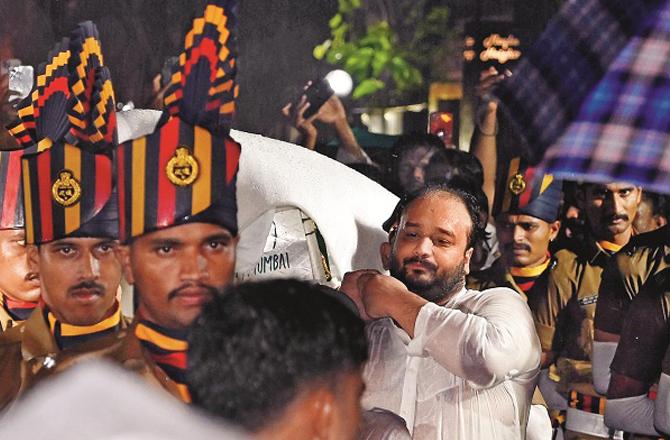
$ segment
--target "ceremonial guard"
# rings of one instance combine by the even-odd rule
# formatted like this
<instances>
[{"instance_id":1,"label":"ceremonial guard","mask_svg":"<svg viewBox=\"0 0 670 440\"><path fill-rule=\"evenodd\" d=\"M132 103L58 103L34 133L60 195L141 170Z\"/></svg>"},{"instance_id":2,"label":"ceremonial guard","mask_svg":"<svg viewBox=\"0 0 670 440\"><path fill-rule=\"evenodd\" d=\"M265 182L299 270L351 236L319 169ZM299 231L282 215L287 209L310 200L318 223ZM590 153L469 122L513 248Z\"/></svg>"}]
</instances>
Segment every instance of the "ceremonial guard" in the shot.
<instances>
[{"instance_id":1,"label":"ceremonial guard","mask_svg":"<svg viewBox=\"0 0 670 440\"><path fill-rule=\"evenodd\" d=\"M233 278L238 229L237 222L236 179L241 149L229 134L238 89L235 83L236 61L236 19L233 1L212 1L206 7L204 16L195 19L185 39L185 50L180 57L180 67L165 95L165 111L154 132L122 144L118 147L116 178L119 189L119 219L121 236L125 245L118 252L127 281L133 285L138 304L135 320L129 328L119 334L116 346L108 353L108 357L137 372L185 402L191 401L185 382L187 338L189 328L207 302L220 293Z\"/></svg>"},{"instance_id":2,"label":"ceremonial guard","mask_svg":"<svg viewBox=\"0 0 670 440\"><path fill-rule=\"evenodd\" d=\"M633 233L632 223L641 197L641 188L620 182L608 184L582 184L576 194L588 228L588 235L585 242L575 244L574 248L559 250L556 255L560 263L549 277L550 293L545 312L539 312L549 318L548 325L543 331L543 341L552 341L551 350L544 356L554 363L540 383L543 396L555 402L552 406L556 409L566 409L566 438L608 438L612 435L620 436L609 429L604 422L605 397L596 392L593 384L591 359L594 336L593 322L602 272L613 254L621 249L629 240Z\"/></svg>"},{"instance_id":3,"label":"ceremonial guard","mask_svg":"<svg viewBox=\"0 0 670 440\"><path fill-rule=\"evenodd\" d=\"M26 150L22 148L10 151L0 151L0 293L2 297L2 307L0 307L0 330L6 330L16 324L24 321L38 304L40 292L39 277L38 273L29 268L25 242L24 215L21 185L21 158Z\"/></svg>"},{"instance_id":4,"label":"ceremonial guard","mask_svg":"<svg viewBox=\"0 0 670 440\"><path fill-rule=\"evenodd\" d=\"M116 144L114 97L108 69L104 66L97 31L91 21L81 24L50 53L48 63L39 66L36 89L31 98L23 102L18 111L20 120L9 128L22 145L32 145L30 154L26 153L21 160L21 167L27 250L31 270L40 273L41 303L24 322L0 335L0 407L4 407L43 378L70 365L70 353L94 352L106 345L105 339L124 326L117 294L123 270L113 252L117 245L118 227L116 193L113 182L112 152Z\"/></svg>"}]
</instances>

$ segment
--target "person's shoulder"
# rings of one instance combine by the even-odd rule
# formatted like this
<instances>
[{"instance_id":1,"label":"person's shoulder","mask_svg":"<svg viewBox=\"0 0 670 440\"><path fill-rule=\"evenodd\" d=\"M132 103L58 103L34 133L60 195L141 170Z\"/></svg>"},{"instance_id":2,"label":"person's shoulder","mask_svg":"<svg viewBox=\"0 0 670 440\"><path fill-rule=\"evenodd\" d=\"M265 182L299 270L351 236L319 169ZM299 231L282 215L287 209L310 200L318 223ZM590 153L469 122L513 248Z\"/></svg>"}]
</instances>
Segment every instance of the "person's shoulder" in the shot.
<instances>
[{"instance_id":1,"label":"person's shoulder","mask_svg":"<svg viewBox=\"0 0 670 440\"><path fill-rule=\"evenodd\" d=\"M22 322L0 333L0 350L2 350L9 346L16 345L20 345L22 341L25 328L25 322Z\"/></svg>"},{"instance_id":2,"label":"person's shoulder","mask_svg":"<svg viewBox=\"0 0 670 440\"><path fill-rule=\"evenodd\" d=\"M580 256L576 249L566 248L559 250L553 254L553 258L559 265L564 264L576 264L580 260Z\"/></svg>"},{"instance_id":3,"label":"person's shoulder","mask_svg":"<svg viewBox=\"0 0 670 440\"><path fill-rule=\"evenodd\" d=\"M670 244L670 225L665 225L663 227L647 232L632 236L627 244L622 250L622 252L634 252L641 248L652 247L662 247Z\"/></svg>"},{"instance_id":4,"label":"person's shoulder","mask_svg":"<svg viewBox=\"0 0 670 440\"><path fill-rule=\"evenodd\" d=\"M562 281L569 280L575 280L580 272L584 265L583 258L572 250L568 249L563 249L556 252L553 256L554 263L550 267L549 277L554 280Z\"/></svg>"},{"instance_id":5,"label":"person's shoulder","mask_svg":"<svg viewBox=\"0 0 670 440\"><path fill-rule=\"evenodd\" d=\"M496 303L513 304L518 304L526 306L526 301L518 292L508 287L492 287L481 291L477 290L468 289L462 299L462 301L466 301L469 299L473 299L482 304L492 304Z\"/></svg>"}]
</instances>

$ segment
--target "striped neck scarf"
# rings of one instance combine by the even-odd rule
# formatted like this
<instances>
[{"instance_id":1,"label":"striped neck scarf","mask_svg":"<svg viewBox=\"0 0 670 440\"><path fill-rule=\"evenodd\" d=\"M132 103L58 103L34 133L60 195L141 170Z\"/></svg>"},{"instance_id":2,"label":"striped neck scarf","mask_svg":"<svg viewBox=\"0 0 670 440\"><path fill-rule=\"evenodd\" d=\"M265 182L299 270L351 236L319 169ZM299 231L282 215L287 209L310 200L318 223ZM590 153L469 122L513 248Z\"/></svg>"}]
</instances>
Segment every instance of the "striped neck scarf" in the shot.
<instances>
[{"instance_id":1,"label":"striped neck scarf","mask_svg":"<svg viewBox=\"0 0 670 440\"><path fill-rule=\"evenodd\" d=\"M112 315L93 325L83 326L73 325L61 322L51 313L45 305L44 313L50 329L55 338L57 344L60 349L64 350L85 342L99 338L113 333L119 330L121 326L121 309L117 301L114 306L114 311Z\"/></svg>"},{"instance_id":2,"label":"striped neck scarf","mask_svg":"<svg viewBox=\"0 0 670 440\"><path fill-rule=\"evenodd\" d=\"M539 277L547 268L551 262L551 258L548 253L546 260L540 265L532 267L514 267L510 268L510 273L518 287L525 293L528 293Z\"/></svg>"},{"instance_id":3,"label":"striped neck scarf","mask_svg":"<svg viewBox=\"0 0 670 440\"><path fill-rule=\"evenodd\" d=\"M613 254L619 251L623 246L615 243L604 240L600 240L602 241L598 241L598 245L609 254Z\"/></svg>"},{"instance_id":4,"label":"striped neck scarf","mask_svg":"<svg viewBox=\"0 0 670 440\"><path fill-rule=\"evenodd\" d=\"M25 301L13 299L3 294L3 307L4 309L12 319L14 322L18 323L26 320L38 304L38 301L33 302L29 301Z\"/></svg>"},{"instance_id":5,"label":"striped neck scarf","mask_svg":"<svg viewBox=\"0 0 670 440\"><path fill-rule=\"evenodd\" d=\"M166 373L169 378L175 382L183 401L190 404L191 398L186 383L187 352L188 346L187 338L188 336L188 330L177 330L165 328L141 318L135 327L135 335L140 340L142 345L148 352L152 360Z\"/></svg>"}]
</instances>

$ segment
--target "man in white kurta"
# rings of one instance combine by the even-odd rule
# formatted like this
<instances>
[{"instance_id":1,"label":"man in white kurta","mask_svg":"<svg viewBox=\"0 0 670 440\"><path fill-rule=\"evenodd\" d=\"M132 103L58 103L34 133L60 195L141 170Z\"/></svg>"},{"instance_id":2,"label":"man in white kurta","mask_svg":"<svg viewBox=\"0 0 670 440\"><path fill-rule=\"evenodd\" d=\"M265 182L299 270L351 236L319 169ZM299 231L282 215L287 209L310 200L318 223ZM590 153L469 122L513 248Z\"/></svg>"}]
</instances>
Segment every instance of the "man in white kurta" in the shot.
<instances>
[{"instance_id":1,"label":"man in white kurta","mask_svg":"<svg viewBox=\"0 0 670 440\"><path fill-rule=\"evenodd\" d=\"M538 376L541 349L528 306L518 294L507 288L494 288L482 292L463 288L473 246L481 230L472 201L463 192L431 189L406 204L388 244L382 245L382 258L391 271L392 277L369 271L353 272L346 277L341 289L355 301L363 318L371 321L368 325L370 356L364 375L367 389L363 399L363 406L384 408L402 416L414 439L524 439L532 395Z\"/></svg>"}]
</instances>

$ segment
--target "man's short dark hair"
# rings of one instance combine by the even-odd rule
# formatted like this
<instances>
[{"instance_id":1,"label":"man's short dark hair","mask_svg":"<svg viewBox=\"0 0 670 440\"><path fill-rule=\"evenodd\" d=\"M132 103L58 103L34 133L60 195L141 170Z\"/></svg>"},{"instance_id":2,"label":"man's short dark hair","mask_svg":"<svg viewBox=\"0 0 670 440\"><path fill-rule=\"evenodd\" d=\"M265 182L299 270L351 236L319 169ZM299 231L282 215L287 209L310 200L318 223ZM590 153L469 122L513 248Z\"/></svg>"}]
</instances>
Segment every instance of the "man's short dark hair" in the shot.
<instances>
[{"instance_id":1,"label":"man's short dark hair","mask_svg":"<svg viewBox=\"0 0 670 440\"><path fill-rule=\"evenodd\" d=\"M447 184L431 184L413 193L402 196L390 218L386 220L382 226L384 230L388 232L391 240L395 237L395 232L393 226L398 224L402 216L407 210L410 204L416 200L420 199L435 193L446 193L460 200L465 206L471 220L472 226L468 233L468 240L466 249L476 247L480 241L486 238L485 225L480 215L481 207L476 197L470 192L460 186L454 186Z\"/></svg>"},{"instance_id":2,"label":"man's short dark hair","mask_svg":"<svg viewBox=\"0 0 670 440\"><path fill-rule=\"evenodd\" d=\"M193 403L208 411L248 430L256 432L281 417L283 411L306 386L324 384L335 388L338 375L359 368L367 360L367 344L362 320L338 296L342 294L326 287L295 280L272 280L259 282L250 282L231 287L204 308L191 333L189 343L187 377Z\"/></svg>"}]
</instances>

